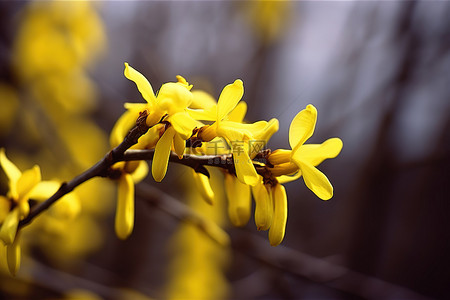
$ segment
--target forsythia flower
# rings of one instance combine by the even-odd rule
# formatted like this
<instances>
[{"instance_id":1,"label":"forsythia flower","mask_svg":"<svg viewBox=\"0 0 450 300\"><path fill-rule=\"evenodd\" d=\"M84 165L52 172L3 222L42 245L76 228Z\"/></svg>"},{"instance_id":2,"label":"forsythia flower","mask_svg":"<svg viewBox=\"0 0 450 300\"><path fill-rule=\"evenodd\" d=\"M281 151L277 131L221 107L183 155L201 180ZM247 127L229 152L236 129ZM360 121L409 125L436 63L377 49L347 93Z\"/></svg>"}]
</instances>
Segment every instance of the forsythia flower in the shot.
<instances>
[{"instance_id":1,"label":"forsythia flower","mask_svg":"<svg viewBox=\"0 0 450 300\"><path fill-rule=\"evenodd\" d=\"M41 174L39 166L36 165L32 168L22 173L6 156L5 151L2 147L0 150L0 165L4 171L8 179L9 190L6 196L0 196L1 209L5 211L0 212L0 221L1 225L0 232L0 238L6 246L6 252L8 267L13 276L19 268L20 260L20 251L18 227L19 221L27 217L29 213L30 209L28 201L30 198L36 200L41 201L46 199L56 191L59 184L53 181L41 181ZM70 217L79 212L79 206L78 199L68 196L61 198L62 202L68 205L65 209L61 209L61 203L55 207L57 213L62 214L66 217Z\"/></svg>"},{"instance_id":2,"label":"forsythia flower","mask_svg":"<svg viewBox=\"0 0 450 300\"><path fill-rule=\"evenodd\" d=\"M126 63L124 74L127 78L135 83L142 96L148 102L145 104L134 104L130 103L126 104L126 108L131 109L136 109L140 111L147 110L148 114L146 121L148 126L152 127L163 121L169 124L166 128L156 144L155 150L155 154L152 165L152 174L155 180L159 182L165 177L167 169L170 152L173 146L176 153L181 157L185 150L185 140L190 138L194 129L197 125L197 122L187 114L186 109L193 101L193 96L190 90L193 85L189 85L183 77L177 75L178 83L170 82L162 85L156 97L151 86L147 79L140 73Z\"/></svg>"},{"instance_id":3,"label":"forsythia flower","mask_svg":"<svg viewBox=\"0 0 450 300\"><path fill-rule=\"evenodd\" d=\"M224 87L217 102L208 94L202 91L191 91L191 87L182 76L177 76L178 82L164 83L156 96L145 77L125 63L125 76L137 84L138 89L147 103L141 104L126 103L125 107L129 110L118 120L111 136L112 145L118 145L132 126L140 112L147 110L146 124L151 128L132 148L137 149L155 149L152 164L152 175L157 182L161 181L165 176L171 151L175 151L181 160L183 158L187 145L191 155L211 155L222 163L228 163L232 161L234 165L223 168L225 189L228 200L228 214L232 224L236 226L243 226L247 224L251 214L251 195L255 200L255 222L258 230L269 230L269 242L274 246L280 244L284 237L287 218L287 198L285 189L282 184L303 177L306 185L321 199L328 200L333 196L333 189L326 176L315 167L325 159L336 157L342 149L342 141L334 137L319 145L304 145L305 141L313 134L317 118L317 111L314 106L309 105L295 116L289 130L289 142L292 150L280 149L272 151L263 149L270 138L279 128L278 120L260 121L250 124L242 123L248 106L241 100L244 92L243 82L238 79ZM134 219L134 182L130 174L138 170L138 162L121 162L112 167L120 171L119 182L119 201L116 216L116 232L120 227L123 233L118 236L128 236L132 229L131 223ZM202 170L193 169L192 176L201 195L209 204L213 204L214 196L204 165Z\"/></svg>"},{"instance_id":4,"label":"forsythia flower","mask_svg":"<svg viewBox=\"0 0 450 300\"><path fill-rule=\"evenodd\" d=\"M217 106L212 107L203 113L189 111L190 115L206 121L215 121L212 125L204 127L198 135L203 141L209 142L215 137L223 137L231 144L236 173L237 178L244 184L253 185L257 184L258 180L258 175L249 156L250 148L249 141L255 140L254 135L259 132L263 131L267 126L267 121L261 121L251 124L244 124L240 122L230 121L230 115L233 110L238 104L244 94L243 82L238 79L232 84L227 85L222 91L218 101Z\"/></svg>"},{"instance_id":5,"label":"forsythia flower","mask_svg":"<svg viewBox=\"0 0 450 300\"><path fill-rule=\"evenodd\" d=\"M125 239L132 233L134 226L135 208L135 196L134 185L144 179L148 173L148 164L144 161L131 161L127 162L119 162L113 165L112 169L118 172L118 195L115 219L115 231L117 236L121 239ZM114 147L118 146L124 138L128 131L136 121L136 113L138 112L132 109L123 114L116 123L111 133L110 140L111 146ZM135 144L132 148L138 147Z\"/></svg>"},{"instance_id":6,"label":"forsythia flower","mask_svg":"<svg viewBox=\"0 0 450 300\"><path fill-rule=\"evenodd\" d=\"M309 105L296 115L291 123L289 133L289 140L292 150L279 149L275 151L268 156L269 163L273 165L273 168L267 168L270 172L269 176L261 179L258 185L253 188L253 194L256 202L255 213L255 222L259 230L265 230L269 229L269 240L272 246L277 246L284 238L287 219L287 198L285 188L280 184L295 180L302 176L308 188L312 190L317 196L323 200L327 200L331 198L333 194L333 189L327 177L315 167L326 159L336 157L341 151L343 144L339 138L332 138L319 145L313 144L304 146L304 142L312 136L315 126L317 118L317 111L314 106Z\"/></svg>"}]
</instances>

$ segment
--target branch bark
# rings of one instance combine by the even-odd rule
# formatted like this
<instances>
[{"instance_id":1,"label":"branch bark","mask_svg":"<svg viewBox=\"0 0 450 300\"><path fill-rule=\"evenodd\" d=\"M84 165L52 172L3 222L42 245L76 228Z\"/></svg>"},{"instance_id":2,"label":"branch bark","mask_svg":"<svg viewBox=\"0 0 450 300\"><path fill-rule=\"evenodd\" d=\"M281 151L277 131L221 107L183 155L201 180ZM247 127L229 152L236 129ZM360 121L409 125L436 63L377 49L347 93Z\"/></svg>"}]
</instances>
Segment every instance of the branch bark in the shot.
<instances>
[{"instance_id":1,"label":"branch bark","mask_svg":"<svg viewBox=\"0 0 450 300\"><path fill-rule=\"evenodd\" d=\"M147 132L150 127L146 125L146 119L148 115L147 111L142 111L139 116L134 127L127 134L121 144L120 144L115 148L107 153L100 161L90 168L67 183L63 183L55 194L43 202L35 206L30 212L27 217L20 221L18 227L20 228L30 223L33 219L52 205L59 199L73 190L78 186L92 178L100 176L103 177L107 176L107 170L115 163L123 160L125 151L135 144L136 144L139 138Z\"/></svg>"}]
</instances>

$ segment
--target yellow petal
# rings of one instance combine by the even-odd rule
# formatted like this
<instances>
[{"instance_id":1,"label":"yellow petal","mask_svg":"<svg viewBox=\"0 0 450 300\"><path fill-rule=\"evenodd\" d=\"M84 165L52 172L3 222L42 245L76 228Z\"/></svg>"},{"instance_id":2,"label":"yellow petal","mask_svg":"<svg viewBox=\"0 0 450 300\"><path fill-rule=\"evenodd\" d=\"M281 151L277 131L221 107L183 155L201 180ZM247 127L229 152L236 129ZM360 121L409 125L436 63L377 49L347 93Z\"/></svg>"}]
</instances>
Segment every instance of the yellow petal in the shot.
<instances>
[{"instance_id":1,"label":"yellow petal","mask_svg":"<svg viewBox=\"0 0 450 300\"><path fill-rule=\"evenodd\" d=\"M197 137L204 142L209 142L216 138L217 136L217 124L216 122L210 125L205 125L200 127L197 133Z\"/></svg>"},{"instance_id":2,"label":"yellow petal","mask_svg":"<svg viewBox=\"0 0 450 300\"><path fill-rule=\"evenodd\" d=\"M158 142L156 146L152 163L152 175L155 181L161 182L165 175L167 171L168 163L172 144L175 133L174 127L169 127L164 133Z\"/></svg>"},{"instance_id":3,"label":"yellow petal","mask_svg":"<svg viewBox=\"0 0 450 300\"><path fill-rule=\"evenodd\" d=\"M147 103L133 103L125 102L124 104L124 108L125 108L129 111L133 111L138 113L150 108ZM136 118L137 120L137 117Z\"/></svg>"},{"instance_id":4,"label":"yellow petal","mask_svg":"<svg viewBox=\"0 0 450 300\"><path fill-rule=\"evenodd\" d=\"M306 109L299 112L294 118L291 123L289 130L289 141L291 148L295 151L297 147L300 147L305 141L311 137L314 131L317 118L317 112L316 108L312 105L307 105Z\"/></svg>"},{"instance_id":5,"label":"yellow petal","mask_svg":"<svg viewBox=\"0 0 450 300\"><path fill-rule=\"evenodd\" d=\"M29 198L38 201L43 201L47 199L51 196L58 190L61 185L59 182L55 181L42 181L38 183L37 183L34 188L30 191Z\"/></svg>"},{"instance_id":6,"label":"yellow petal","mask_svg":"<svg viewBox=\"0 0 450 300\"><path fill-rule=\"evenodd\" d=\"M158 93L157 100L157 104L161 109L165 111L170 115L183 111L190 105L193 99L193 95L187 88L182 85L173 82L169 82L162 85Z\"/></svg>"},{"instance_id":7,"label":"yellow petal","mask_svg":"<svg viewBox=\"0 0 450 300\"><path fill-rule=\"evenodd\" d=\"M193 119L185 112L180 112L173 115L169 116L168 120L172 125L176 132L185 140L189 139L192 135L193 130L197 126L197 122Z\"/></svg>"},{"instance_id":8,"label":"yellow petal","mask_svg":"<svg viewBox=\"0 0 450 300\"><path fill-rule=\"evenodd\" d=\"M137 168L131 174L133 181L135 184L140 182L141 181L148 175L149 169L148 165L146 161L139 161Z\"/></svg>"},{"instance_id":9,"label":"yellow petal","mask_svg":"<svg viewBox=\"0 0 450 300\"><path fill-rule=\"evenodd\" d=\"M211 185L208 177L202 173L198 173L193 170L192 169L193 176L196 183L197 188L200 193L205 201L209 204L212 205L214 201L214 193L211 187Z\"/></svg>"},{"instance_id":10,"label":"yellow petal","mask_svg":"<svg viewBox=\"0 0 450 300\"><path fill-rule=\"evenodd\" d=\"M246 149L240 147L235 144L233 147L233 155L234 163L236 171L237 178L243 183L252 186L256 185L260 180L259 176L256 171L252 161L247 153Z\"/></svg>"},{"instance_id":11,"label":"yellow petal","mask_svg":"<svg viewBox=\"0 0 450 300\"><path fill-rule=\"evenodd\" d=\"M53 215L58 218L65 220L69 220L73 219L78 216L81 210L81 204L79 198L72 192L67 194L56 202L51 208Z\"/></svg>"},{"instance_id":12,"label":"yellow petal","mask_svg":"<svg viewBox=\"0 0 450 300\"><path fill-rule=\"evenodd\" d=\"M247 111L247 103L243 101L240 101L233 110L229 113L227 118L226 119L226 120L240 123L243 122L245 116Z\"/></svg>"},{"instance_id":13,"label":"yellow petal","mask_svg":"<svg viewBox=\"0 0 450 300\"><path fill-rule=\"evenodd\" d=\"M122 114L116 122L111 132L110 137L110 144L113 148L117 146L121 143L128 132L136 123L136 121L139 115L139 112L133 109L134 110L129 110Z\"/></svg>"},{"instance_id":14,"label":"yellow petal","mask_svg":"<svg viewBox=\"0 0 450 300\"><path fill-rule=\"evenodd\" d=\"M302 174L301 171L299 171L293 175L283 175L276 178L279 183L282 184L297 180L298 179L300 178Z\"/></svg>"},{"instance_id":15,"label":"yellow petal","mask_svg":"<svg viewBox=\"0 0 450 300\"><path fill-rule=\"evenodd\" d=\"M118 191L118 198L115 219L115 227L116 235L121 239L126 239L131 233L133 229L134 225L134 213L135 215L134 206L134 185L133 180L130 174L123 173L119 180Z\"/></svg>"},{"instance_id":16,"label":"yellow petal","mask_svg":"<svg viewBox=\"0 0 450 300\"><path fill-rule=\"evenodd\" d=\"M204 91L200 90L194 90L190 92L193 94L193 100L190 105L189 108L194 109L207 109L213 107L215 107L217 103L216 102L214 98L208 93Z\"/></svg>"},{"instance_id":17,"label":"yellow petal","mask_svg":"<svg viewBox=\"0 0 450 300\"><path fill-rule=\"evenodd\" d=\"M252 187L252 191L253 197L255 201L255 223L258 230L268 230L272 222L273 210L273 204L271 194L261 182L256 185Z\"/></svg>"},{"instance_id":18,"label":"yellow petal","mask_svg":"<svg viewBox=\"0 0 450 300\"><path fill-rule=\"evenodd\" d=\"M149 129L147 133L140 137L137 144L132 147L134 149L151 149L155 147L165 127L165 124L157 124Z\"/></svg>"},{"instance_id":19,"label":"yellow petal","mask_svg":"<svg viewBox=\"0 0 450 300\"><path fill-rule=\"evenodd\" d=\"M9 212L9 213L6 217L2 225L1 224L0 235L0 239L6 244L12 244L14 240L17 233L17 229L19 221L19 212L18 208L16 208Z\"/></svg>"},{"instance_id":20,"label":"yellow petal","mask_svg":"<svg viewBox=\"0 0 450 300\"><path fill-rule=\"evenodd\" d=\"M241 99L243 95L244 91L243 82L238 79L232 84L227 84L222 91L218 101L217 114L217 121L223 120L236 106Z\"/></svg>"},{"instance_id":21,"label":"yellow petal","mask_svg":"<svg viewBox=\"0 0 450 300\"><path fill-rule=\"evenodd\" d=\"M6 157L5 150L6 149L2 148L0 150L0 164L6 175L9 181L9 188L11 195L12 198L16 199L18 198L17 187L17 182L21 176L22 174L20 170Z\"/></svg>"},{"instance_id":22,"label":"yellow petal","mask_svg":"<svg viewBox=\"0 0 450 300\"><path fill-rule=\"evenodd\" d=\"M250 187L247 185L242 183L233 176L229 174L225 174L225 190L227 195L228 201L228 212L231 223L235 226L240 227L245 226L248 222L251 215L251 198Z\"/></svg>"},{"instance_id":23,"label":"yellow petal","mask_svg":"<svg viewBox=\"0 0 450 300\"><path fill-rule=\"evenodd\" d=\"M17 190L19 197L19 199L23 198L28 197L28 195L31 191L41 180L41 172L39 166L35 165L32 169L27 170L23 172L22 176L19 179L17 183Z\"/></svg>"},{"instance_id":24,"label":"yellow petal","mask_svg":"<svg viewBox=\"0 0 450 300\"><path fill-rule=\"evenodd\" d=\"M217 113L217 108L218 107L214 106L206 109L187 109L186 111L189 115L192 118L196 120L203 121L216 121Z\"/></svg>"},{"instance_id":25,"label":"yellow petal","mask_svg":"<svg viewBox=\"0 0 450 300\"><path fill-rule=\"evenodd\" d=\"M220 127L224 127L237 129L242 131L243 130L250 132L250 136L256 135L267 129L268 123L267 121L259 121L252 123L249 124L236 122L228 121L223 121L220 123Z\"/></svg>"},{"instance_id":26,"label":"yellow petal","mask_svg":"<svg viewBox=\"0 0 450 300\"><path fill-rule=\"evenodd\" d=\"M4 196L0 195L0 224L3 223L4 220L10 211L11 203L10 199L9 199Z\"/></svg>"},{"instance_id":27,"label":"yellow petal","mask_svg":"<svg viewBox=\"0 0 450 300\"><path fill-rule=\"evenodd\" d=\"M269 162L273 165L277 165L290 162L291 156L291 150L282 149L278 149L274 151L270 153L270 154L268 157Z\"/></svg>"},{"instance_id":28,"label":"yellow petal","mask_svg":"<svg viewBox=\"0 0 450 300\"><path fill-rule=\"evenodd\" d=\"M151 105L154 106L156 99L151 85L145 77L139 72L130 66L129 65L129 64L125 62L125 67L124 74L126 78L134 82L145 100Z\"/></svg>"},{"instance_id":29,"label":"yellow petal","mask_svg":"<svg viewBox=\"0 0 450 300\"><path fill-rule=\"evenodd\" d=\"M311 144L303 145L293 154L296 160L306 161L307 162L314 166L316 166L326 159L335 158L339 154L342 149L343 145L342 141L338 138L331 138L320 144Z\"/></svg>"},{"instance_id":30,"label":"yellow petal","mask_svg":"<svg viewBox=\"0 0 450 300\"><path fill-rule=\"evenodd\" d=\"M274 212L273 216L273 220L271 226L269 230L269 241L272 246L276 246L280 244L284 238L286 225L287 221L287 197L285 189L281 184L277 184L273 189Z\"/></svg>"},{"instance_id":31,"label":"yellow petal","mask_svg":"<svg viewBox=\"0 0 450 300\"><path fill-rule=\"evenodd\" d=\"M266 122L266 126L261 130L253 133L255 139L263 140L267 142L271 138L274 133L278 131L279 127L279 122L277 119L273 118L268 122Z\"/></svg>"},{"instance_id":32,"label":"yellow petal","mask_svg":"<svg viewBox=\"0 0 450 300\"><path fill-rule=\"evenodd\" d=\"M286 162L288 163L283 163L275 165L274 166L273 168L270 168L271 174L274 176L291 175L297 172L298 172L299 168L296 164L291 162Z\"/></svg>"},{"instance_id":33,"label":"yellow petal","mask_svg":"<svg viewBox=\"0 0 450 300\"><path fill-rule=\"evenodd\" d=\"M177 154L180 159L182 159L184 154L186 145L186 141L177 133L175 133L173 142L174 146L175 153Z\"/></svg>"},{"instance_id":34,"label":"yellow petal","mask_svg":"<svg viewBox=\"0 0 450 300\"><path fill-rule=\"evenodd\" d=\"M325 200L329 200L333 195L333 188L327 177L320 171L312 165L310 163L302 161L297 161L298 164L302 173L304 181L308 188L316 194L320 199Z\"/></svg>"},{"instance_id":35,"label":"yellow petal","mask_svg":"<svg viewBox=\"0 0 450 300\"><path fill-rule=\"evenodd\" d=\"M11 274L11 275L15 276L20 266L21 256L21 250L19 242L20 238L18 234L17 236L12 244L6 246L7 260L8 268Z\"/></svg>"}]
</instances>

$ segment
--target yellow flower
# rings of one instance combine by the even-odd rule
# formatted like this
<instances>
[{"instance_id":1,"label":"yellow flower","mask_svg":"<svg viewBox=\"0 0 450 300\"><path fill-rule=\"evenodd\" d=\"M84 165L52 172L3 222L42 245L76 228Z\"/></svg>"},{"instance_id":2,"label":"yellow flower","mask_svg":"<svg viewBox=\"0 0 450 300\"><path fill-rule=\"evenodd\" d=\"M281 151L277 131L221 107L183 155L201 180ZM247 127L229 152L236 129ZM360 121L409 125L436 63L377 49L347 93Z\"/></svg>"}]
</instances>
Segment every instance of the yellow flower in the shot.
<instances>
[{"instance_id":1,"label":"yellow flower","mask_svg":"<svg viewBox=\"0 0 450 300\"><path fill-rule=\"evenodd\" d=\"M242 97L244 92L243 82L238 79L234 83L226 85L220 94L217 106L212 106L202 111L188 110L189 114L197 120L214 121L210 126L205 126L198 136L203 140L207 142L216 137L224 137L231 145L237 178L243 183L250 185L256 185L258 181L258 175L254 167L249 155L251 151L249 142L254 139L255 134L264 130L267 126L267 121L261 121L251 124L242 124L242 119L238 121L233 121L234 117L237 119L245 113L246 109L246 105L238 107L238 104ZM235 113L235 108L238 108Z\"/></svg>"},{"instance_id":2,"label":"yellow flower","mask_svg":"<svg viewBox=\"0 0 450 300\"><path fill-rule=\"evenodd\" d=\"M6 257L9 270L14 276L18 269L20 264L20 250L18 226L19 221L27 217L29 213L30 209L28 201L30 199L41 201L46 199L56 192L60 184L54 181L41 181L41 174L39 166L36 165L32 168L22 173L6 156L4 148L0 148L0 165L4 171L8 179L9 190L6 196L0 196L0 220L1 224L0 233L0 238L6 246ZM72 218L80 211L80 205L78 199L74 196L69 194L62 198L52 209L57 215L66 218Z\"/></svg>"},{"instance_id":3,"label":"yellow flower","mask_svg":"<svg viewBox=\"0 0 450 300\"><path fill-rule=\"evenodd\" d=\"M321 200L327 200L331 198L333 194L333 188L327 177L320 171L315 166L319 165L323 160L336 157L341 151L343 144L339 138L331 138L321 144L316 144L304 145L304 142L311 137L314 131L317 118L317 109L312 105L308 105L305 109L301 111L294 117L289 130L289 142L292 150L279 149L273 152L268 158L270 163L275 166L270 170L274 176L278 176L291 174L298 172L296 176L291 178L287 177L282 177L285 182L290 181L302 176L307 187L317 195Z\"/></svg>"},{"instance_id":4,"label":"yellow flower","mask_svg":"<svg viewBox=\"0 0 450 300\"><path fill-rule=\"evenodd\" d=\"M113 165L112 169L120 173L118 177L118 195L115 219L115 231L117 236L121 239L125 239L132 233L134 226L135 208L135 193L134 186L145 178L148 173L148 166L146 161L128 161L126 162L119 162ZM121 143L129 130L136 121L136 115L139 113L133 108L126 112L120 117L111 131L110 140L111 146L115 147ZM139 143L131 148L139 148Z\"/></svg>"},{"instance_id":5,"label":"yellow flower","mask_svg":"<svg viewBox=\"0 0 450 300\"><path fill-rule=\"evenodd\" d=\"M30 207L29 206L28 200L34 187L41 181L41 174L39 166L36 165L32 168L23 172L23 173L6 157L4 148L0 148L0 164L4 171L8 179L9 191L7 195L11 206L16 206L6 216L0 230L0 239L6 244L13 244L17 231L18 222L29 214Z\"/></svg>"},{"instance_id":6,"label":"yellow flower","mask_svg":"<svg viewBox=\"0 0 450 300\"><path fill-rule=\"evenodd\" d=\"M287 219L287 198L285 189L282 184L295 180L303 176L306 185L320 198L324 200L330 199L333 193L333 189L330 183L324 174L314 167L319 165L323 160L336 157L340 152L342 148L342 141L338 138L331 138L321 144L314 144L304 145L304 143L313 133L317 118L317 111L314 106L308 105L305 109L298 113L294 118L291 124L289 132L289 140L292 150L279 149L271 153L268 157L268 162L274 166L269 168L270 176L263 178L261 177L257 185L252 188L253 196L256 204L255 209L255 223L258 230L269 230L269 241L272 246L276 246L280 244L284 238Z\"/></svg>"},{"instance_id":7,"label":"yellow flower","mask_svg":"<svg viewBox=\"0 0 450 300\"><path fill-rule=\"evenodd\" d=\"M126 63L124 74L128 79L134 81L143 98L148 102L144 105L140 104L127 103L126 106L129 110L133 109L141 111L145 109L148 110L147 125L151 127L159 123L162 119L170 124L156 143L155 154L152 164L152 174L156 182L160 182L165 176L167 169L170 153L172 146L180 158L183 156L185 148L185 140L190 138L194 129L197 125L196 121L190 117L186 110L193 100L193 96L190 90L192 88L183 77L177 75L178 83L171 82L163 84L160 89L156 97L151 86L147 79L140 73Z\"/></svg>"}]
</instances>

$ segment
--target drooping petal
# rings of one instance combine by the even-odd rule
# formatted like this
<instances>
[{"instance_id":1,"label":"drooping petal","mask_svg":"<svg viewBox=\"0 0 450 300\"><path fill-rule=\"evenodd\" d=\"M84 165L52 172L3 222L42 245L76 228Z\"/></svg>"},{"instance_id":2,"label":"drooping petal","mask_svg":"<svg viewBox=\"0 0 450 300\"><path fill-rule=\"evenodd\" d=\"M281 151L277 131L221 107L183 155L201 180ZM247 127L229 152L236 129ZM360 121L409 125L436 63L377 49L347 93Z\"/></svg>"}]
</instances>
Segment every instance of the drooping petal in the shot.
<instances>
[{"instance_id":1,"label":"drooping petal","mask_svg":"<svg viewBox=\"0 0 450 300\"><path fill-rule=\"evenodd\" d=\"M193 176L196 183L197 188L200 193L205 201L209 204L212 205L214 201L214 193L211 187L211 185L208 177L202 173L198 173L193 170L192 169Z\"/></svg>"},{"instance_id":2,"label":"drooping petal","mask_svg":"<svg viewBox=\"0 0 450 300\"><path fill-rule=\"evenodd\" d=\"M308 139L311 137L314 131L317 118L317 110L313 105L309 104L306 108L298 113L294 118L291 123L289 130L289 142L291 147L294 151L304 143Z\"/></svg>"},{"instance_id":3,"label":"drooping petal","mask_svg":"<svg viewBox=\"0 0 450 300\"><path fill-rule=\"evenodd\" d=\"M167 119L172 125L176 132L185 140L189 139L191 136L194 129L197 125L197 122L193 119L185 112L184 111L175 114L171 116Z\"/></svg>"},{"instance_id":4,"label":"drooping petal","mask_svg":"<svg viewBox=\"0 0 450 300\"><path fill-rule=\"evenodd\" d=\"M155 181L160 182L165 176L167 170L169 157L170 156L171 148L173 140L175 133L174 127L169 127L164 133L156 145L153 159L152 164L152 175Z\"/></svg>"},{"instance_id":5,"label":"drooping petal","mask_svg":"<svg viewBox=\"0 0 450 300\"><path fill-rule=\"evenodd\" d=\"M305 183L309 189L315 193L320 199L325 200L329 200L333 195L333 188L327 177L320 171L312 165L310 163L302 161L298 161Z\"/></svg>"},{"instance_id":6,"label":"drooping petal","mask_svg":"<svg viewBox=\"0 0 450 300\"><path fill-rule=\"evenodd\" d=\"M225 190L227 195L228 201L228 212L231 223L235 226L240 227L245 226L248 222L250 218L251 214L251 196L250 187L247 185L242 183L233 176L229 174L225 174Z\"/></svg>"},{"instance_id":7,"label":"drooping petal","mask_svg":"<svg viewBox=\"0 0 450 300\"><path fill-rule=\"evenodd\" d=\"M19 179L17 183L17 190L19 198L19 199L23 198L28 197L28 195L31 191L41 180L41 173L40 169L38 165L35 165L34 167L23 172L22 176Z\"/></svg>"},{"instance_id":8,"label":"drooping petal","mask_svg":"<svg viewBox=\"0 0 450 300\"><path fill-rule=\"evenodd\" d=\"M258 230L268 230L272 222L273 210L274 210L273 206L272 199L269 192L262 182L261 182L256 185L252 187L252 191L253 197L255 201L255 223Z\"/></svg>"},{"instance_id":9,"label":"drooping petal","mask_svg":"<svg viewBox=\"0 0 450 300\"><path fill-rule=\"evenodd\" d=\"M0 228L0 239L6 244L12 244L14 240L17 233L17 229L19 221L19 212L18 208L16 208L9 212Z\"/></svg>"},{"instance_id":10,"label":"drooping petal","mask_svg":"<svg viewBox=\"0 0 450 300\"><path fill-rule=\"evenodd\" d=\"M247 110L247 103L243 101L240 101L233 110L229 113L227 118L226 119L226 120L234 122L242 123L246 114Z\"/></svg>"},{"instance_id":11,"label":"drooping petal","mask_svg":"<svg viewBox=\"0 0 450 300\"><path fill-rule=\"evenodd\" d=\"M21 176L22 174L20 170L6 157L5 150L6 149L2 148L0 150L0 164L6 175L9 181L9 188L11 195L12 198L16 199L18 198L17 187L17 182Z\"/></svg>"},{"instance_id":12,"label":"drooping petal","mask_svg":"<svg viewBox=\"0 0 450 300\"><path fill-rule=\"evenodd\" d=\"M245 147L241 148L235 145L232 150L234 162L237 178L243 183L252 186L256 185L260 179L258 174L256 171L252 161L247 153Z\"/></svg>"},{"instance_id":13,"label":"drooping petal","mask_svg":"<svg viewBox=\"0 0 450 300\"><path fill-rule=\"evenodd\" d=\"M178 156L181 160L182 159L184 154L186 145L186 141L177 133L175 133L173 143L175 152Z\"/></svg>"},{"instance_id":14,"label":"drooping petal","mask_svg":"<svg viewBox=\"0 0 450 300\"><path fill-rule=\"evenodd\" d=\"M232 84L227 84L222 91L218 101L217 116L217 121L221 121L235 108L237 104L241 99L243 95L244 91L243 83L239 78Z\"/></svg>"},{"instance_id":15,"label":"drooping petal","mask_svg":"<svg viewBox=\"0 0 450 300\"><path fill-rule=\"evenodd\" d=\"M115 219L115 227L116 235L121 239L126 239L131 233L133 229L134 225L134 214L135 216L134 205L135 200L134 197L134 184L131 175L127 173L123 173L119 180L118 191L118 198Z\"/></svg>"},{"instance_id":16,"label":"drooping petal","mask_svg":"<svg viewBox=\"0 0 450 300\"><path fill-rule=\"evenodd\" d=\"M145 100L152 106L154 106L156 102L156 98L151 85L145 77L139 72L130 66L129 65L129 64L125 62L125 67L124 74L126 78L134 82Z\"/></svg>"},{"instance_id":17,"label":"drooping petal","mask_svg":"<svg viewBox=\"0 0 450 300\"><path fill-rule=\"evenodd\" d=\"M287 197L285 189L281 184L277 184L273 189L274 212L271 226L269 230L269 241L272 246L277 246L281 243L284 238L286 225L287 221Z\"/></svg>"},{"instance_id":18,"label":"drooping petal","mask_svg":"<svg viewBox=\"0 0 450 300\"><path fill-rule=\"evenodd\" d=\"M146 161L139 161L137 168L131 174L133 181L135 184L140 182L141 181L148 175L149 169L148 165Z\"/></svg>"},{"instance_id":19,"label":"drooping petal","mask_svg":"<svg viewBox=\"0 0 450 300\"><path fill-rule=\"evenodd\" d=\"M15 276L18 270L19 270L21 258L21 250L19 242L20 238L20 234L18 234L12 244L6 246L7 261L9 272L10 270L11 275Z\"/></svg>"},{"instance_id":20,"label":"drooping petal","mask_svg":"<svg viewBox=\"0 0 450 300\"><path fill-rule=\"evenodd\" d=\"M326 159L335 158L339 154L342 149L343 145L342 140L338 138L331 138L320 144L309 144L303 145L293 154L296 160L306 161L307 162L314 166L318 165Z\"/></svg>"}]
</instances>

